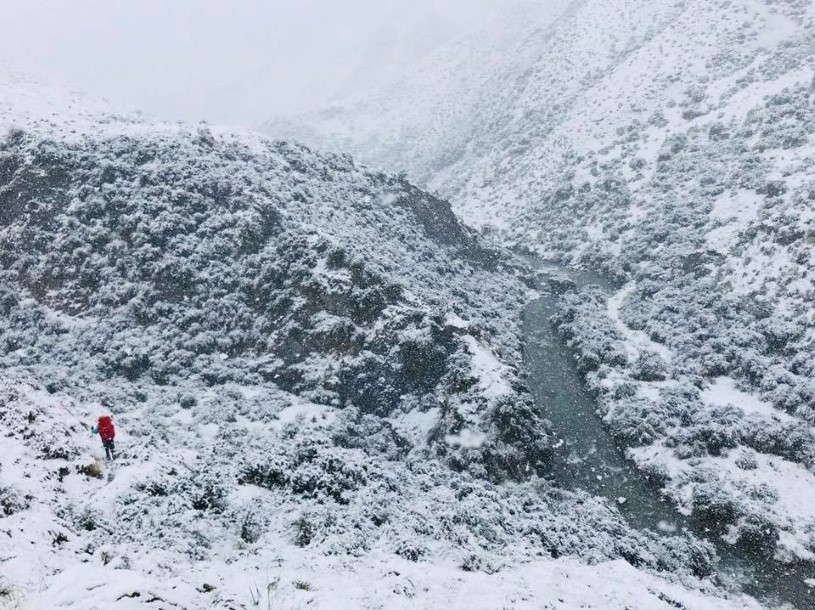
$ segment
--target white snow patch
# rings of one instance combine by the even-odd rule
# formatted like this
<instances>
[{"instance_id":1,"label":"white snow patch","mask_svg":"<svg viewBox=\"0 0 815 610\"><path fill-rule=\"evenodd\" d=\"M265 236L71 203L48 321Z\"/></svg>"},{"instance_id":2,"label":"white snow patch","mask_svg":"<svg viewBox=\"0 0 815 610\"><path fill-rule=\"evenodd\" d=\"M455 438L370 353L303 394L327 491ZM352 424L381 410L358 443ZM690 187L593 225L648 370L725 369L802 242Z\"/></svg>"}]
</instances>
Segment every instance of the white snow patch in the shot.
<instances>
[{"instance_id":1,"label":"white snow patch","mask_svg":"<svg viewBox=\"0 0 815 610\"><path fill-rule=\"evenodd\" d=\"M267 554L250 562L211 562L179 567L171 577L152 576L129 570L91 564L74 564L44 578L38 591L32 590L22 610L41 610L63 607L90 608L143 609L148 598L160 606L198 608L220 606L215 600L231 600L235 607L254 607L294 608L307 607L353 610L360 608L446 608L457 609L486 608L648 608L668 610L678 605L699 610L759 609L761 605L747 596L736 596L731 599L710 597L637 570L622 559L588 566L575 559L540 560L521 565L505 567L496 573L464 572L450 559L414 563L385 553L373 553L359 560L312 554L284 547L279 561L273 562ZM199 587L205 583L215 587L209 594ZM308 590L298 589L296 582L308 583ZM252 594L260 595L260 603L253 603Z\"/></svg>"},{"instance_id":2,"label":"white snow patch","mask_svg":"<svg viewBox=\"0 0 815 610\"><path fill-rule=\"evenodd\" d=\"M645 332L631 329L623 322L621 314L621 308L623 301L635 290L635 285L632 281L608 299L607 311L616 328L623 336L625 340L625 348L629 357L632 361L636 359L642 351L652 351L657 353L669 363L673 357L669 348L650 339Z\"/></svg>"},{"instance_id":3,"label":"white snow patch","mask_svg":"<svg viewBox=\"0 0 815 610\"><path fill-rule=\"evenodd\" d=\"M438 422L440 410L437 406L426 411L415 409L391 419L396 430L404 434L412 439L418 444L424 444L427 440L429 433Z\"/></svg>"},{"instance_id":4,"label":"white snow patch","mask_svg":"<svg viewBox=\"0 0 815 610\"><path fill-rule=\"evenodd\" d=\"M465 320L455 313L451 312L447 314L444 323L445 326L462 329L468 329L470 325L469 321Z\"/></svg>"},{"instance_id":5,"label":"white snow patch","mask_svg":"<svg viewBox=\"0 0 815 610\"><path fill-rule=\"evenodd\" d=\"M736 381L728 377L717 377L712 384L701 391L701 398L704 403L714 406L723 406L732 405L740 408L746 413L753 413L764 417L781 421L793 421L794 417L775 409L770 404L763 401L756 396L740 390L736 386Z\"/></svg>"},{"instance_id":6,"label":"white snow patch","mask_svg":"<svg viewBox=\"0 0 815 610\"><path fill-rule=\"evenodd\" d=\"M287 424L293 423L301 419L308 421L322 422L327 425L332 423L336 419L337 413L337 409L327 406L303 401L285 408L278 413L278 418L275 423L277 429Z\"/></svg>"},{"instance_id":7,"label":"white snow patch","mask_svg":"<svg viewBox=\"0 0 815 610\"><path fill-rule=\"evenodd\" d=\"M708 232L706 236L706 241L709 248L721 253L726 253L730 248L738 235L749 223L757 218L759 210L764 202L764 198L756 192L745 189L740 189L736 191L723 194L714 202L714 206L709 215L712 219L720 221L722 224Z\"/></svg>"},{"instance_id":8,"label":"white snow patch","mask_svg":"<svg viewBox=\"0 0 815 610\"><path fill-rule=\"evenodd\" d=\"M487 397L492 398L510 394L512 390L506 378L508 367L499 361L495 355L487 348L483 346L471 335L465 335L463 338L467 345L469 352L472 356L471 364L473 373L479 380L478 386Z\"/></svg>"},{"instance_id":9,"label":"white snow patch","mask_svg":"<svg viewBox=\"0 0 815 610\"><path fill-rule=\"evenodd\" d=\"M453 446L459 446L463 448L476 448L481 447L486 439L486 435L480 432L476 432L468 429L464 429L458 435L445 435L445 441L446 443Z\"/></svg>"}]
</instances>

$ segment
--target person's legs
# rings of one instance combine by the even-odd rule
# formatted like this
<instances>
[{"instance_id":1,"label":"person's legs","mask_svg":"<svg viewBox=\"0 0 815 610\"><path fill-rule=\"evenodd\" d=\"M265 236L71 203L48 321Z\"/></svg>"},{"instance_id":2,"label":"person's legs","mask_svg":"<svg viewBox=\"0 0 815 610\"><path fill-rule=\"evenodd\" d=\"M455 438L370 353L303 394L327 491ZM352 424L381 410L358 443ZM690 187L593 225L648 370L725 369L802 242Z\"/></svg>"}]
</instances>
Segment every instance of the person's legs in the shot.
<instances>
[{"instance_id":1,"label":"person's legs","mask_svg":"<svg viewBox=\"0 0 815 610\"><path fill-rule=\"evenodd\" d=\"M105 449L106 460L113 460L115 456L114 455L114 439L103 441L103 445Z\"/></svg>"}]
</instances>

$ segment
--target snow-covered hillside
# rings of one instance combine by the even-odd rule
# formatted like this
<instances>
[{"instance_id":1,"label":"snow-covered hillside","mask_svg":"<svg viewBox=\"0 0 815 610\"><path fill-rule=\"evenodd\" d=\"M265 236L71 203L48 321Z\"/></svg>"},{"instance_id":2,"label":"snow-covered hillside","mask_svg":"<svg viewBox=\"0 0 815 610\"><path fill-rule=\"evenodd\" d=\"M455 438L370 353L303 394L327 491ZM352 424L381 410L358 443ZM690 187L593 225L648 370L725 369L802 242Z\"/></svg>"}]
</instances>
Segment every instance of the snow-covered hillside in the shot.
<instances>
[{"instance_id":1,"label":"snow-covered hillside","mask_svg":"<svg viewBox=\"0 0 815 610\"><path fill-rule=\"evenodd\" d=\"M567 265L604 270L621 281L621 291L611 296L592 290L567 298L557 323L565 339L581 354L581 367L598 396L605 421L629 453L681 508L713 523L712 532L782 558L813 559L815 515L808 500L815 491L815 330L812 246L815 241L815 4L805 0L665 1L585 0L528 9L526 21L507 20L496 56L485 62L481 33L466 39L382 91L285 124L290 132L356 154L373 165L400 170L451 199L454 208L469 225L498 230L502 240ZM422 145L401 147L415 137Z\"/></svg>"},{"instance_id":2,"label":"snow-covered hillside","mask_svg":"<svg viewBox=\"0 0 815 610\"><path fill-rule=\"evenodd\" d=\"M668 539L629 528L614 508L583 493L565 492L544 479L553 440L519 373L521 308L530 295L521 269L500 250L487 247L454 217L448 204L395 177L361 168L346 156L318 154L298 145L202 126L160 124L18 82L5 82L0 167L0 601L13 608L396 607L539 607L546 606L738 608L754 603L746 598L723 599L714 585L712 548L684 534ZM100 445L81 424L110 411L118 427L116 464L102 463Z\"/></svg>"}]
</instances>

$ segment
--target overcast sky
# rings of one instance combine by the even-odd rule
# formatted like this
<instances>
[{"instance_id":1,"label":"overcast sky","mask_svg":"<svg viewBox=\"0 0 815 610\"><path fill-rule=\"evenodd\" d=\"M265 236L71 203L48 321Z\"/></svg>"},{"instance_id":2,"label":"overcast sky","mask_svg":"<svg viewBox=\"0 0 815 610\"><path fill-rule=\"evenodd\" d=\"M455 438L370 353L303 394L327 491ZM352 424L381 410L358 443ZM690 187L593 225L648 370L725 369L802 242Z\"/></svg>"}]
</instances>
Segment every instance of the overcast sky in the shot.
<instances>
[{"instance_id":1,"label":"overcast sky","mask_svg":"<svg viewBox=\"0 0 815 610\"><path fill-rule=\"evenodd\" d=\"M277 114L309 109L356 87L366 87L404 63L417 58L494 14L505 0L0 0L0 59L8 68L40 78L74 86L124 105L140 108L161 118L250 124Z\"/></svg>"}]
</instances>

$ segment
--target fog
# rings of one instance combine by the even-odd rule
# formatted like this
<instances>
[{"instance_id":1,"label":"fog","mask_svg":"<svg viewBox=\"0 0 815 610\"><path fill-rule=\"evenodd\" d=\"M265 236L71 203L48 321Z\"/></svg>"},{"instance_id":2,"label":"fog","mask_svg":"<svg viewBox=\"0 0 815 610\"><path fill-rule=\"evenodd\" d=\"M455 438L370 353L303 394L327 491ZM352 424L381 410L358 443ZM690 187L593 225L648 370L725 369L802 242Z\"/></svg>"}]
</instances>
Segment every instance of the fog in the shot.
<instances>
[{"instance_id":1,"label":"fog","mask_svg":"<svg viewBox=\"0 0 815 610\"><path fill-rule=\"evenodd\" d=\"M500 0L228 0L1 0L0 5L0 63L8 69L41 79L65 84L168 120L201 120L238 124L253 124L275 115L307 110L360 88L366 88L500 10Z\"/></svg>"}]
</instances>

